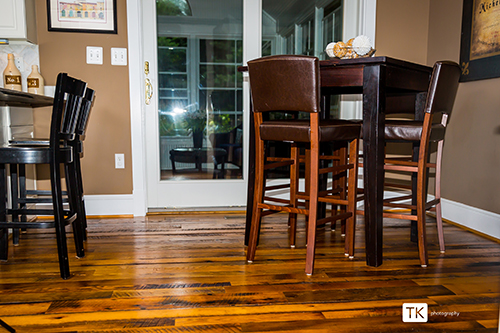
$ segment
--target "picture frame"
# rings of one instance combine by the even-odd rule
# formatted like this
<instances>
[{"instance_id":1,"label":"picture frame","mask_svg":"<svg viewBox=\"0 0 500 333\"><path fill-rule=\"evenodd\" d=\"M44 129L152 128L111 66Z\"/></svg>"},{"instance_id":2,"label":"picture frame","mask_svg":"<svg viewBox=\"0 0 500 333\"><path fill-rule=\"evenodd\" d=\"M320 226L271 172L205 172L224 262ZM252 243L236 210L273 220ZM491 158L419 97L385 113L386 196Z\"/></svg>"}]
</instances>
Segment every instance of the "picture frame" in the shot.
<instances>
[{"instance_id":1,"label":"picture frame","mask_svg":"<svg viewBox=\"0 0 500 333\"><path fill-rule=\"evenodd\" d=\"M47 0L48 31L67 32L96 33L117 34L117 19L116 0L93 0L89 1L69 0Z\"/></svg>"},{"instance_id":2,"label":"picture frame","mask_svg":"<svg viewBox=\"0 0 500 333\"><path fill-rule=\"evenodd\" d=\"M460 82L464 82L478 80L500 77L500 33L500 2L496 1L464 0L463 6L462 29L460 55L460 65L462 69Z\"/></svg>"}]
</instances>

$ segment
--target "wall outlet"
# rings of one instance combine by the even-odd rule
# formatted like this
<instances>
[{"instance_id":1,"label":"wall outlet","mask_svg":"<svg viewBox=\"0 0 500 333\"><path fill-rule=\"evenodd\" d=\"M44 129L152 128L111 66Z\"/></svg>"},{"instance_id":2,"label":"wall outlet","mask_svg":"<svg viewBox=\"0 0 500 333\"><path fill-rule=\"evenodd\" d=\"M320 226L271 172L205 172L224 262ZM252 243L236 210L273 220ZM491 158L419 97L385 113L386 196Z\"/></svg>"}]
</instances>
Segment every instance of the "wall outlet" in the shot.
<instances>
[{"instance_id":1,"label":"wall outlet","mask_svg":"<svg viewBox=\"0 0 500 333\"><path fill-rule=\"evenodd\" d=\"M115 169L124 169L125 167L124 156L125 155L121 153L117 153L116 155L115 153Z\"/></svg>"},{"instance_id":2,"label":"wall outlet","mask_svg":"<svg viewBox=\"0 0 500 333\"><path fill-rule=\"evenodd\" d=\"M103 49L102 47L88 46L86 48L86 60L87 64L98 64L102 65L103 63Z\"/></svg>"},{"instance_id":3,"label":"wall outlet","mask_svg":"<svg viewBox=\"0 0 500 333\"><path fill-rule=\"evenodd\" d=\"M22 72L24 71L24 62L23 58L18 56L19 57L15 57L15 64L19 71Z\"/></svg>"},{"instance_id":4,"label":"wall outlet","mask_svg":"<svg viewBox=\"0 0 500 333\"><path fill-rule=\"evenodd\" d=\"M126 66L127 64L127 49L125 48L111 48L111 65Z\"/></svg>"}]
</instances>

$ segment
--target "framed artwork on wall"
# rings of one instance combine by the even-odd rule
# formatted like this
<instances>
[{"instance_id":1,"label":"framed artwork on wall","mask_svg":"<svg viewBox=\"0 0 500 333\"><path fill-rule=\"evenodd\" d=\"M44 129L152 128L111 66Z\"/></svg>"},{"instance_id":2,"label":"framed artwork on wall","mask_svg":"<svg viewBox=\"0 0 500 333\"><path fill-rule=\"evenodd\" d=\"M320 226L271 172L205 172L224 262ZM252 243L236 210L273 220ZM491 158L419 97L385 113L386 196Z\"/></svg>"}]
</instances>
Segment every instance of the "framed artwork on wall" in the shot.
<instances>
[{"instance_id":1,"label":"framed artwork on wall","mask_svg":"<svg viewBox=\"0 0 500 333\"><path fill-rule=\"evenodd\" d=\"M460 63L462 69L461 82L500 77L500 1L494 0L464 0L463 8L462 27Z\"/></svg>"},{"instance_id":2,"label":"framed artwork on wall","mask_svg":"<svg viewBox=\"0 0 500 333\"><path fill-rule=\"evenodd\" d=\"M47 0L48 31L71 32L94 33L98 33L117 34L117 21L116 0L93 0L89 1L71 0Z\"/></svg>"}]
</instances>

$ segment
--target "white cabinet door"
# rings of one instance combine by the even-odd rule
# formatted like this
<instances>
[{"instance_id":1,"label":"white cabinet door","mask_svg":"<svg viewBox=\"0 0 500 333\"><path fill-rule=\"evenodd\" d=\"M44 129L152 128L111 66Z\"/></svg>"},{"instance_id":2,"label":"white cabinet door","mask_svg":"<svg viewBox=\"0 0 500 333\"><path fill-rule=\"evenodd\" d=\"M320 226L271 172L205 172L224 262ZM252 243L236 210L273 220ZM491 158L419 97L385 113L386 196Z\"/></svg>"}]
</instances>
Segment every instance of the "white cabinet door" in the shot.
<instances>
[{"instance_id":1,"label":"white cabinet door","mask_svg":"<svg viewBox=\"0 0 500 333\"><path fill-rule=\"evenodd\" d=\"M0 38L13 39L27 40L36 44L36 24L35 5L34 0L0 0Z\"/></svg>"}]
</instances>

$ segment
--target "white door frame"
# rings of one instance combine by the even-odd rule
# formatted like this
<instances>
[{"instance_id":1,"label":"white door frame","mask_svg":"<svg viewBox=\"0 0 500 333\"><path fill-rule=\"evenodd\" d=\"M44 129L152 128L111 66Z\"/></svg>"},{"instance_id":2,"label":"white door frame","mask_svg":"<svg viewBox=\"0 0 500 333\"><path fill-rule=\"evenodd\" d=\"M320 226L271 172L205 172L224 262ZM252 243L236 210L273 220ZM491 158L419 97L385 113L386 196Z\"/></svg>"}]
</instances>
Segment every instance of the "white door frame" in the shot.
<instances>
[{"instance_id":1,"label":"white door frame","mask_svg":"<svg viewBox=\"0 0 500 333\"><path fill-rule=\"evenodd\" d=\"M147 185L146 164L145 121L144 93L143 66L144 61L142 51L143 44L142 33L142 0L127 0L127 16L129 71L129 88L131 127L132 167L133 179L133 186L132 199L126 202L132 202L132 214L136 216L145 216L148 208L146 187ZM248 40L244 49L244 62L260 56L261 48L261 36L262 4L261 0L243 0L244 13L252 13L258 17L258 22L248 20L244 17L243 38ZM376 9L376 0L351 0L343 2L348 15L355 15L356 20L344 19L345 24L351 22L353 26L360 27L357 32L368 35L374 43L375 35ZM249 114L248 79L244 77L244 118L247 127ZM244 132L244 145L248 147L248 127ZM247 163L245 163L243 174L247 175ZM249 48L248 45L255 45ZM259 33L255 33L257 29Z\"/></svg>"}]
</instances>

